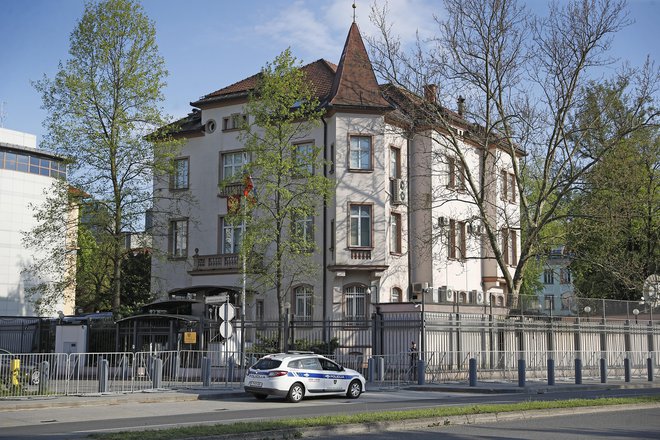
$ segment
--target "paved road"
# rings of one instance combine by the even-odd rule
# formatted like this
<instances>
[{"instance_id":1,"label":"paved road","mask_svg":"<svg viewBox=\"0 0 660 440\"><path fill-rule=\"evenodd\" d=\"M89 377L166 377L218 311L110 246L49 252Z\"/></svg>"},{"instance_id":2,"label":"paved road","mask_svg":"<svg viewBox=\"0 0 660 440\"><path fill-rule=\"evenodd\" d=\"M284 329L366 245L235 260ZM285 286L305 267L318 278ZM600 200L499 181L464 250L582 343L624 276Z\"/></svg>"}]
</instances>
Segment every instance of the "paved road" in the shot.
<instances>
[{"instance_id":1,"label":"paved road","mask_svg":"<svg viewBox=\"0 0 660 440\"><path fill-rule=\"evenodd\" d=\"M32 439L37 437L49 440L75 438L84 438L90 433L149 428L153 429L191 425L224 423L269 418L282 418L294 416L307 416L421 408L451 405L467 405L477 403L493 403L585 397L645 395L660 395L660 388L560 391L539 394L515 393L501 394L452 393L437 391L417 391L403 390L366 393L357 400L342 398L319 398L306 400L299 404L291 404L279 399L256 400L250 397L237 395L199 400L141 403L138 396L132 396L123 402L110 405L107 396L99 397L98 404L79 406L24 409L0 412L0 439Z\"/></svg>"},{"instance_id":2,"label":"paved road","mask_svg":"<svg viewBox=\"0 0 660 440\"><path fill-rule=\"evenodd\" d=\"M621 411L613 408L606 412L565 415L554 417L542 417L492 423L483 423L468 425L458 425L442 426L424 429L402 430L354 435L324 436L328 440L399 440L406 437L414 436L415 440L435 440L439 438L446 440L507 440L514 439L537 440L621 440L642 439L655 440L660 437L660 408Z\"/></svg>"}]
</instances>

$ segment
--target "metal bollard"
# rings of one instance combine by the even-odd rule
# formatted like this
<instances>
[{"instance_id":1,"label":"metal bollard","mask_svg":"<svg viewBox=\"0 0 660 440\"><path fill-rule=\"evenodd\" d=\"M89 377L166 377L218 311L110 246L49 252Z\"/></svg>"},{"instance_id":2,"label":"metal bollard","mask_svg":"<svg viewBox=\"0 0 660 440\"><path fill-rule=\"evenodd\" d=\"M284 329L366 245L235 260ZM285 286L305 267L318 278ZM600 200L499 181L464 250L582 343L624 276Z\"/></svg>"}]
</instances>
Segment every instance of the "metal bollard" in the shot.
<instances>
[{"instance_id":1,"label":"metal bollard","mask_svg":"<svg viewBox=\"0 0 660 440\"><path fill-rule=\"evenodd\" d=\"M417 363L417 373L418 377L417 379L418 385L424 385L425 383L425 361L423 360L418 360Z\"/></svg>"},{"instance_id":2,"label":"metal bollard","mask_svg":"<svg viewBox=\"0 0 660 440\"><path fill-rule=\"evenodd\" d=\"M206 357L203 357L202 360L201 370L202 376L202 386L205 387L210 387L211 379L211 362L210 358Z\"/></svg>"},{"instance_id":3,"label":"metal bollard","mask_svg":"<svg viewBox=\"0 0 660 440\"><path fill-rule=\"evenodd\" d=\"M50 372L49 361L44 361L40 363L39 370L39 384L38 386L39 394L45 394L49 387Z\"/></svg>"},{"instance_id":4,"label":"metal bollard","mask_svg":"<svg viewBox=\"0 0 660 440\"><path fill-rule=\"evenodd\" d=\"M624 361L624 381L627 383L631 382L631 371L630 362L629 358L625 358Z\"/></svg>"},{"instance_id":5,"label":"metal bollard","mask_svg":"<svg viewBox=\"0 0 660 440\"><path fill-rule=\"evenodd\" d=\"M371 356L368 360L368 371L367 380L370 384L374 382L375 368L375 359Z\"/></svg>"},{"instance_id":6,"label":"metal bollard","mask_svg":"<svg viewBox=\"0 0 660 440\"><path fill-rule=\"evenodd\" d=\"M469 361L469 387L473 387L477 386L477 360L474 358L470 358Z\"/></svg>"},{"instance_id":7,"label":"metal bollard","mask_svg":"<svg viewBox=\"0 0 660 440\"><path fill-rule=\"evenodd\" d=\"M521 387L525 387L526 379L526 363L524 359L519 359L518 362L518 386Z\"/></svg>"},{"instance_id":8,"label":"metal bollard","mask_svg":"<svg viewBox=\"0 0 660 440\"><path fill-rule=\"evenodd\" d=\"M555 385L555 363L554 359L548 359L547 362L547 371L548 375L547 380L549 386Z\"/></svg>"},{"instance_id":9,"label":"metal bollard","mask_svg":"<svg viewBox=\"0 0 660 440\"><path fill-rule=\"evenodd\" d=\"M649 382L653 381L654 372L653 371L653 362L652 358L647 358L647 378Z\"/></svg>"},{"instance_id":10,"label":"metal bollard","mask_svg":"<svg viewBox=\"0 0 660 440\"><path fill-rule=\"evenodd\" d=\"M575 359L575 384L578 385L582 384L582 363L581 359Z\"/></svg>"},{"instance_id":11,"label":"metal bollard","mask_svg":"<svg viewBox=\"0 0 660 440\"><path fill-rule=\"evenodd\" d=\"M383 357L377 357L378 380L381 381L381 382L385 380L385 361Z\"/></svg>"},{"instance_id":12,"label":"metal bollard","mask_svg":"<svg viewBox=\"0 0 660 440\"><path fill-rule=\"evenodd\" d=\"M162 387L163 360L159 358L155 358L153 361L153 371L152 375L153 383L153 389L157 389Z\"/></svg>"},{"instance_id":13,"label":"metal bollard","mask_svg":"<svg viewBox=\"0 0 660 440\"><path fill-rule=\"evenodd\" d=\"M234 359L230 358L228 362L228 374L226 380L230 382L234 382L234 378L235 372L236 363ZM211 371L211 367L209 363L209 371ZM208 375L211 376L211 375L212 374Z\"/></svg>"},{"instance_id":14,"label":"metal bollard","mask_svg":"<svg viewBox=\"0 0 660 440\"><path fill-rule=\"evenodd\" d=\"M99 389L99 393L104 393L108 392L109 384L108 377L109 379L109 362L105 359L101 359L98 366Z\"/></svg>"},{"instance_id":15,"label":"metal bollard","mask_svg":"<svg viewBox=\"0 0 660 440\"><path fill-rule=\"evenodd\" d=\"M600 362L600 377L601 383L606 383L607 381L607 366L606 359L601 357Z\"/></svg>"}]
</instances>

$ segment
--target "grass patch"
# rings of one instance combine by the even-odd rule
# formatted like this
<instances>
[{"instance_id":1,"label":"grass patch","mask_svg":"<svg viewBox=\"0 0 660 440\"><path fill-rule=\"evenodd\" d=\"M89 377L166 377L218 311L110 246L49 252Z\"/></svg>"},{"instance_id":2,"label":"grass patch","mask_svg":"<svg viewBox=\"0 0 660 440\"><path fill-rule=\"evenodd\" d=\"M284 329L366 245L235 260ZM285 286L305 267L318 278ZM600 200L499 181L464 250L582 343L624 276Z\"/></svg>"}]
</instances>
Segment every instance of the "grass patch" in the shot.
<instances>
[{"instance_id":1,"label":"grass patch","mask_svg":"<svg viewBox=\"0 0 660 440\"><path fill-rule=\"evenodd\" d=\"M239 434L253 432L262 432L286 429L300 429L314 427L328 427L341 425L386 422L465 415L551 409L650 403L660 402L660 396L620 398L576 399L557 401L531 401L507 404L484 404L455 407L440 407L414 410L370 412L346 415L338 415L288 419L186 427L158 430L95 434L90 437L103 440L171 440L218 435Z\"/></svg>"}]
</instances>

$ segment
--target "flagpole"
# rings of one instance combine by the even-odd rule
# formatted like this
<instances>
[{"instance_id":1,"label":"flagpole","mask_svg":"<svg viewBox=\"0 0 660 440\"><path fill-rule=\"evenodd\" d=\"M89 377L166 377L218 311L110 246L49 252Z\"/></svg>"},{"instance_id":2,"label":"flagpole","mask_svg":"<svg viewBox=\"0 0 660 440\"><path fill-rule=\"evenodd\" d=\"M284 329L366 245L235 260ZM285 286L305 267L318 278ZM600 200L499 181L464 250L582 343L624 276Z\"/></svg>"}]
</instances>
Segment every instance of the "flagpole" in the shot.
<instances>
[{"instance_id":1,"label":"flagpole","mask_svg":"<svg viewBox=\"0 0 660 440\"><path fill-rule=\"evenodd\" d=\"M246 251L244 247L245 241L245 235L246 229L245 225L246 213L247 195L244 193L242 208L242 238L241 242L242 262L242 281L241 304L241 344L240 348L241 352L241 359L246 361L245 350L245 329L246 299Z\"/></svg>"}]
</instances>

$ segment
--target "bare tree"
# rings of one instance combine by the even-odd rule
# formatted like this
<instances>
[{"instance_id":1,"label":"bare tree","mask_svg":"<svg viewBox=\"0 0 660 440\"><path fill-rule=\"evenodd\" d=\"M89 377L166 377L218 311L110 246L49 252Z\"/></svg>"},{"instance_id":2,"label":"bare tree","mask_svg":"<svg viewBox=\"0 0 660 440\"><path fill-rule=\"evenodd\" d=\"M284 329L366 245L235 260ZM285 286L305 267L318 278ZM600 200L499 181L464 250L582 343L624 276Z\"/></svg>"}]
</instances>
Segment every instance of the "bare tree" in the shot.
<instances>
[{"instance_id":1,"label":"bare tree","mask_svg":"<svg viewBox=\"0 0 660 440\"><path fill-rule=\"evenodd\" d=\"M372 8L371 18L380 31L379 37L369 40L374 65L379 75L387 81L422 95L424 85L438 84L436 96L444 98L461 96L456 112L439 105L421 106L416 129L432 126L433 162L425 169L410 170L414 173L435 175L455 166L464 181L464 190L459 199L469 204L483 226L483 239L487 246L486 258L495 259L512 297L511 307L517 307L517 299L528 263L549 240L555 224L568 218L563 205L585 173L622 138L643 127L656 122L658 112L644 113L644 104L653 99L658 81L658 72L651 63L633 72L621 71L615 75L633 75L623 105L632 116L628 125L606 140L596 152L586 148L591 131L599 127L574 123L584 100L587 82L613 61L607 54L614 34L629 23L623 0L573 0L562 4L551 3L546 17L535 17L516 0L446 0L443 16L435 16L438 27L437 36L424 41L419 38L411 50L405 52L389 21L387 6ZM433 186L432 202L435 206L457 197L443 186ZM521 238L513 263L508 233ZM502 198L514 203L495 203Z\"/></svg>"}]
</instances>

